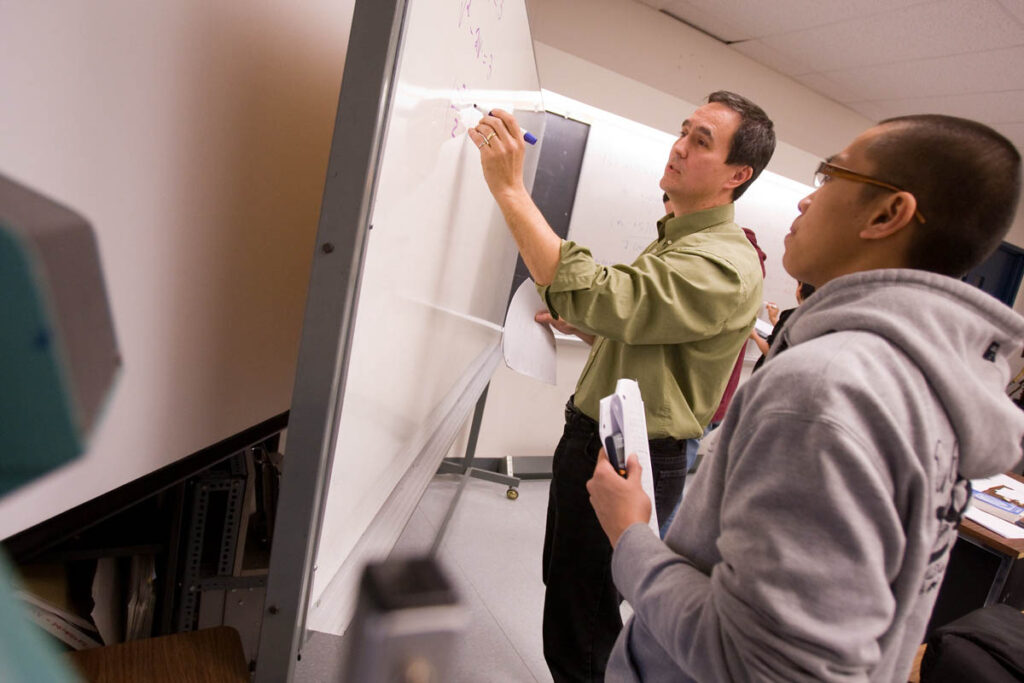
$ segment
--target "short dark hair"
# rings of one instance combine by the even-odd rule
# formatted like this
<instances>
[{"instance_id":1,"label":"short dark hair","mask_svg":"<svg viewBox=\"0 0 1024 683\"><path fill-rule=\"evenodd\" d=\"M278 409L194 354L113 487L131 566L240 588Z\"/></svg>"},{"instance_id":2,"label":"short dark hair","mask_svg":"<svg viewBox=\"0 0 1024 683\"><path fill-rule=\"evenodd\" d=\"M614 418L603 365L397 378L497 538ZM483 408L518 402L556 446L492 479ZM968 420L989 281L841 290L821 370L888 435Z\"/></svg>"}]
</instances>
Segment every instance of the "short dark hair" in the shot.
<instances>
[{"instance_id":1,"label":"short dark hair","mask_svg":"<svg viewBox=\"0 0 1024 683\"><path fill-rule=\"evenodd\" d=\"M733 165L749 165L753 171L751 178L740 186L734 188L732 197L734 201L739 198L761 173L772 157L776 144L774 125L763 109L745 97L729 91L721 90L710 93L707 98L708 103L721 103L738 113L741 117L741 123L732 140L726 163Z\"/></svg>"},{"instance_id":2,"label":"short dark hair","mask_svg":"<svg viewBox=\"0 0 1024 683\"><path fill-rule=\"evenodd\" d=\"M907 255L909 267L959 277L981 262L996 249L1011 226L1021 191L1021 154L1010 141L990 127L972 120L942 115L929 114L895 117L879 122L885 131L866 147L866 155L879 178L912 193L926 222L915 231Z\"/></svg>"}]
</instances>

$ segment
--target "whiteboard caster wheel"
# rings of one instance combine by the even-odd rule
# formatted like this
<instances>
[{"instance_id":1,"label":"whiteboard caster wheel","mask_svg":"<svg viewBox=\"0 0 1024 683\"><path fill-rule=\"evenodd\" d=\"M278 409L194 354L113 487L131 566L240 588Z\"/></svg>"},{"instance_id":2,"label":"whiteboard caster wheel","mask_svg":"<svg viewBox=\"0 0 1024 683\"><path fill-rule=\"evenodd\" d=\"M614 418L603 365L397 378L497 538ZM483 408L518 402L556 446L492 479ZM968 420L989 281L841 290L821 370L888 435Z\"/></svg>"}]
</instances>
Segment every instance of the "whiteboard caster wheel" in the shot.
<instances>
[{"instance_id":1,"label":"whiteboard caster wheel","mask_svg":"<svg viewBox=\"0 0 1024 683\"><path fill-rule=\"evenodd\" d=\"M506 493L507 498L511 500L515 500L519 497L519 493L517 489L513 487L509 487Z\"/></svg>"}]
</instances>

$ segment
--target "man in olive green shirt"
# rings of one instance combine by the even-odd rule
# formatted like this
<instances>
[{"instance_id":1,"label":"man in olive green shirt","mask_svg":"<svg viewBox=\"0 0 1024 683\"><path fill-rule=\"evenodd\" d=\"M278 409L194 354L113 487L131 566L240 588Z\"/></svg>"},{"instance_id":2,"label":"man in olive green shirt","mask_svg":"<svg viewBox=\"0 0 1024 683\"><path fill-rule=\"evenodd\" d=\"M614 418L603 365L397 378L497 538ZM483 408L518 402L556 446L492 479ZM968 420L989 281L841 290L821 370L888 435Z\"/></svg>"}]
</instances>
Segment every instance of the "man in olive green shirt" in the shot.
<instances>
[{"instance_id":1,"label":"man in olive green shirt","mask_svg":"<svg viewBox=\"0 0 1024 683\"><path fill-rule=\"evenodd\" d=\"M484 175L550 312L537 318L592 343L593 349L566 410L566 429L555 453L544 550L544 638L546 659L555 681L601 681L610 650L620 629L619 598L610 573L611 547L590 505L586 484L594 469L600 445L595 420L600 399L612 392L619 377L636 379L644 399L658 514L667 516L680 497L685 479L684 439L700 436L716 409L740 349L752 328L761 298L760 259L733 218L733 202L763 170L775 147L773 124L759 107L738 95L719 90L683 122L679 138L672 146L661 184L676 211L658 222L658 238L630 265L600 266L585 248L556 236L531 200L522 180L523 136L513 116L496 109L468 133L480 150Z\"/></svg>"}]
</instances>

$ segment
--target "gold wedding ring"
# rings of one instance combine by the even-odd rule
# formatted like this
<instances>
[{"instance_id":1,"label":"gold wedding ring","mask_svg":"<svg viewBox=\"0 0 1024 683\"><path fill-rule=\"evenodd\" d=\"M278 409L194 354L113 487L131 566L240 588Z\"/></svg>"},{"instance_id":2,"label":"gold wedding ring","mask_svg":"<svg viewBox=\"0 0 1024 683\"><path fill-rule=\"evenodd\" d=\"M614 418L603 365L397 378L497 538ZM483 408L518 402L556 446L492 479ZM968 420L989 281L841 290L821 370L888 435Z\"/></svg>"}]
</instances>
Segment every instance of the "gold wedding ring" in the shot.
<instances>
[{"instance_id":1,"label":"gold wedding ring","mask_svg":"<svg viewBox=\"0 0 1024 683\"><path fill-rule=\"evenodd\" d=\"M489 133L485 138L485 143L489 145L490 144L490 140L494 137L496 137L496 133L494 132Z\"/></svg>"}]
</instances>

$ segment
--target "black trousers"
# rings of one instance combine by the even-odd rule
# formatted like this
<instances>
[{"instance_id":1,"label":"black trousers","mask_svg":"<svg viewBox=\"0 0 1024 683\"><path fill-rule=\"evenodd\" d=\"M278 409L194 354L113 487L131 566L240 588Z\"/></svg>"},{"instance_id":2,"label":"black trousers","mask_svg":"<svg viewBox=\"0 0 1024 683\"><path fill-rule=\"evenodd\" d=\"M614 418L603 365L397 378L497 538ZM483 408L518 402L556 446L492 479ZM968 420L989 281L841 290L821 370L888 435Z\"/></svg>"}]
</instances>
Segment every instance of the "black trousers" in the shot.
<instances>
[{"instance_id":1,"label":"black trousers","mask_svg":"<svg viewBox=\"0 0 1024 683\"><path fill-rule=\"evenodd\" d=\"M556 683L603 681L607 661L622 624L619 609L621 599L612 581L611 564L612 549L590 504L586 484L592 475L601 446L596 423L576 409L570 399L566 407L564 432L554 454L543 555L542 575L546 588L543 621L543 634L545 659ZM666 519L681 496L686 476L685 441L667 438L649 441L658 519Z\"/></svg>"}]
</instances>

